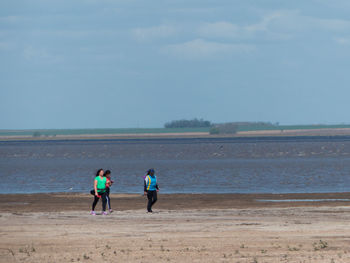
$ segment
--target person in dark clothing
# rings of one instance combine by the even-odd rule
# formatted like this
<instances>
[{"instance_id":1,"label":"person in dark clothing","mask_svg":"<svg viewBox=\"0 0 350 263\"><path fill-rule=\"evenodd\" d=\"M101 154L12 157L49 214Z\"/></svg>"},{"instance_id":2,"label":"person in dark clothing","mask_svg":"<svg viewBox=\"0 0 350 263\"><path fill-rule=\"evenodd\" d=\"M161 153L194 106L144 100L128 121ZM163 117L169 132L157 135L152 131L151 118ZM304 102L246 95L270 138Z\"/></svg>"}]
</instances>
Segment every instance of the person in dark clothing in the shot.
<instances>
[{"instance_id":1,"label":"person in dark clothing","mask_svg":"<svg viewBox=\"0 0 350 263\"><path fill-rule=\"evenodd\" d=\"M111 180L111 172L110 170L106 170L104 174L104 175L106 178L106 195L108 208L110 213L114 212L113 211L111 207L110 198L110 188L114 182L115 181Z\"/></svg>"},{"instance_id":2,"label":"person in dark clothing","mask_svg":"<svg viewBox=\"0 0 350 263\"><path fill-rule=\"evenodd\" d=\"M144 180L144 195L147 196L148 199L147 210L149 213L152 213L152 206L156 203L157 199L157 192L159 191L159 187L157 183L157 178L156 178L154 169L149 169L147 172L147 174Z\"/></svg>"}]
</instances>

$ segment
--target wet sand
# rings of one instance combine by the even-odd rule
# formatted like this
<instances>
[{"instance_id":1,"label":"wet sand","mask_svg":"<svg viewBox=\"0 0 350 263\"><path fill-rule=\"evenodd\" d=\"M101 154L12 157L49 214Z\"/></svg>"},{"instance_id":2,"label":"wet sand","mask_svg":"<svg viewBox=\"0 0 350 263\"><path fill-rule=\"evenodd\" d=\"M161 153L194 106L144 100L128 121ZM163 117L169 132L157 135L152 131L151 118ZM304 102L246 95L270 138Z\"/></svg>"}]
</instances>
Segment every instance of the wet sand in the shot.
<instances>
[{"instance_id":1,"label":"wet sand","mask_svg":"<svg viewBox=\"0 0 350 263\"><path fill-rule=\"evenodd\" d=\"M139 195L112 195L112 205L116 211L106 216L98 215L90 217L89 212L92 196L83 194L55 194L1 195L0 232L0 262L188 262L345 262L350 262L350 201L329 201L329 199L347 200L350 196L348 193L330 193L328 194L294 194L278 195L268 194L168 195L159 194L159 201L154 208L155 213L149 215L145 211L146 199ZM325 199L328 201L305 201L305 200ZM280 200L284 202L267 202L266 200ZM289 203L284 200L295 200Z\"/></svg>"},{"instance_id":2,"label":"wet sand","mask_svg":"<svg viewBox=\"0 0 350 263\"><path fill-rule=\"evenodd\" d=\"M350 193L304 193L282 194L163 194L160 192L158 196L159 201L156 205L158 209L167 210L215 209L244 209L249 208L290 207L311 206L315 207L324 206L337 206L350 205ZM52 212L75 211L89 211L93 200L93 196L88 194L75 193L50 193L46 194L14 194L0 195L1 199L1 211L13 213L18 212ZM111 194L112 207L119 211L134 210L145 209L145 205L147 201L146 197L140 194ZM316 200L323 199L326 201L303 201L301 200ZM286 202L286 200L295 200L299 199L302 201L296 201ZM330 202L329 199L340 200ZM265 201L267 200L276 200L277 202ZM349 201L343 201L340 199L349 199ZM101 209L101 205L97 207ZM282 200L278 203L277 200Z\"/></svg>"}]
</instances>

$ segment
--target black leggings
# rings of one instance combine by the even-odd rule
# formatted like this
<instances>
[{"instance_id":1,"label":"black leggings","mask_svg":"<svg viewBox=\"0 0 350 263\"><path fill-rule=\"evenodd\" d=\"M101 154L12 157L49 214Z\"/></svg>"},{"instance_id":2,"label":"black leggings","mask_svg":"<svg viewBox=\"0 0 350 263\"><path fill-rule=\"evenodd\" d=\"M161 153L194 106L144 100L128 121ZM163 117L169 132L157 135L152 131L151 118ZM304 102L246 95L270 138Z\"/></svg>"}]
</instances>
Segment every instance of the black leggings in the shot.
<instances>
[{"instance_id":1,"label":"black leggings","mask_svg":"<svg viewBox=\"0 0 350 263\"><path fill-rule=\"evenodd\" d=\"M110 188L108 188L110 187L106 188L106 197L107 201L108 209L111 210L110 197L109 196L110 192Z\"/></svg>"},{"instance_id":2,"label":"black leggings","mask_svg":"<svg viewBox=\"0 0 350 263\"><path fill-rule=\"evenodd\" d=\"M98 192L98 195L100 195L102 200L102 210L105 211L106 211L106 205L107 201L106 196L106 192ZM99 196L98 198L95 194L94 196L94 201L92 205L92 211L94 211L97 204L99 200Z\"/></svg>"},{"instance_id":3,"label":"black leggings","mask_svg":"<svg viewBox=\"0 0 350 263\"><path fill-rule=\"evenodd\" d=\"M152 212L152 206L156 203L157 199L157 191L155 190L153 191L148 191L147 194L148 201L147 210L148 212Z\"/></svg>"}]
</instances>

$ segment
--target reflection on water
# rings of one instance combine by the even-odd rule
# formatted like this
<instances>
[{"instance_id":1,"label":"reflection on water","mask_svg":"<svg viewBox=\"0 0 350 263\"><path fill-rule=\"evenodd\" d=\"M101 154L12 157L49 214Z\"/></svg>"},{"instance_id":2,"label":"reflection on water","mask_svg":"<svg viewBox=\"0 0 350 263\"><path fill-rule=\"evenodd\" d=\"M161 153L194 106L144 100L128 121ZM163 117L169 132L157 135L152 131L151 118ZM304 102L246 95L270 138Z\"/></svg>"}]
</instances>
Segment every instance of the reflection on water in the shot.
<instances>
[{"instance_id":1,"label":"reflection on water","mask_svg":"<svg viewBox=\"0 0 350 263\"><path fill-rule=\"evenodd\" d=\"M350 187L350 140L333 140L329 138L313 140L295 140L291 139L282 141L265 141L195 140L154 140L144 141L140 140L120 141L107 140L97 141L46 141L16 142L0 142L0 176L1 180L0 189L1 193L64 192L88 192L92 187L95 170L102 168L112 170L112 177L115 182L111 190L116 193L143 193L143 176L146 170L152 167L156 169L162 193L287 193L310 192L346 192Z\"/></svg>"}]
</instances>

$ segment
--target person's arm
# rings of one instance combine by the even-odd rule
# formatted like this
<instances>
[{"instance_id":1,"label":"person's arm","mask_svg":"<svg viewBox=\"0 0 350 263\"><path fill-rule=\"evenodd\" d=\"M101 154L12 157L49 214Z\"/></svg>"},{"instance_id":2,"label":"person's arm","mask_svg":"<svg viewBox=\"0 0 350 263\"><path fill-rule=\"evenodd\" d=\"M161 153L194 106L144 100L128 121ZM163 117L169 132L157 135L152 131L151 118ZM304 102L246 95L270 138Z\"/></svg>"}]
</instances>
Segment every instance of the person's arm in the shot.
<instances>
[{"instance_id":1,"label":"person's arm","mask_svg":"<svg viewBox=\"0 0 350 263\"><path fill-rule=\"evenodd\" d=\"M148 194L147 193L147 187L148 181L148 177L146 177L144 181L144 195Z\"/></svg>"},{"instance_id":2,"label":"person's arm","mask_svg":"<svg viewBox=\"0 0 350 263\"><path fill-rule=\"evenodd\" d=\"M95 195L98 196L97 187L97 181L95 178L94 183L94 185Z\"/></svg>"},{"instance_id":3,"label":"person's arm","mask_svg":"<svg viewBox=\"0 0 350 263\"><path fill-rule=\"evenodd\" d=\"M111 180L107 179L106 182L106 187L110 187L112 184Z\"/></svg>"}]
</instances>

